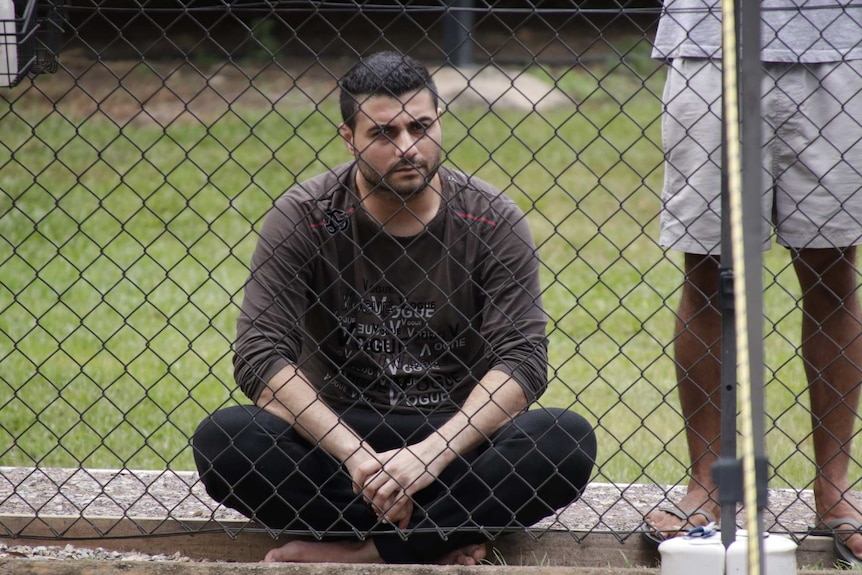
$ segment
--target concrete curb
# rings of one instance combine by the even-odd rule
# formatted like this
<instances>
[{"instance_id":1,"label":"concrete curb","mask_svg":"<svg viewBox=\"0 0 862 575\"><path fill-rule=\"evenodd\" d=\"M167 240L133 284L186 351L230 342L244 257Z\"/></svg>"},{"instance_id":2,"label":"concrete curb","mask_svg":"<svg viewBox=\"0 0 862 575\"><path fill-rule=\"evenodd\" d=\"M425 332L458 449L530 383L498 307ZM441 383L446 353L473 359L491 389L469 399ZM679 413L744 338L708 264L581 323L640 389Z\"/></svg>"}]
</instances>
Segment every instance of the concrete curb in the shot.
<instances>
[{"instance_id":1,"label":"concrete curb","mask_svg":"<svg viewBox=\"0 0 862 575\"><path fill-rule=\"evenodd\" d=\"M194 473L166 471L0 468L0 540L8 545L98 547L114 551L169 555L176 554L212 565L256 564L272 548L283 544L289 537L278 537L234 512L219 507L207 497ZM632 568L654 574L659 565L659 553L638 532L644 514L666 500L679 500L681 488L677 486L592 484L581 500L531 529L496 538L488 553L493 563L521 567L565 568L569 573L580 573L576 569L610 569L632 574ZM764 514L764 523L771 532L795 534L800 540L796 560L800 569L814 569L835 564L832 538L804 536L812 516L813 498L808 490L770 489L770 506Z\"/></svg>"},{"instance_id":2,"label":"concrete curb","mask_svg":"<svg viewBox=\"0 0 862 575\"><path fill-rule=\"evenodd\" d=\"M0 559L0 573L8 575L114 575L119 572L128 575L340 575L465 575L479 573L483 575L512 575L516 573L528 575L660 575L660 570L652 568L504 566L483 565L473 567L451 566L310 564L210 563L167 563L92 561L52 561L21 559ZM812 570L799 570L796 575L834 575L836 571Z\"/></svg>"},{"instance_id":3,"label":"concrete curb","mask_svg":"<svg viewBox=\"0 0 862 575\"><path fill-rule=\"evenodd\" d=\"M544 533L539 536L531 533L516 533L505 535L489 544L489 560L507 567L565 569L571 573L573 569L600 569L623 570L630 574L639 569L646 573L655 573L660 564L658 552L641 537L635 534L623 540L614 534L602 533L579 534L583 539L577 538L578 534L557 531ZM141 526L136 521L117 519L126 525L129 535L113 539L78 539L70 538L56 539L46 533L44 538L1 538L9 547L18 544L52 546L70 544L77 547L100 548L118 551L168 555L177 553L194 561L204 562L190 565L255 565L271 548L284 544L289 538L274 539L270 534L259 532L239 532L232 538L225 532L204 532L182 535L130 535ZM809 537L800 543L797 552L797 564L800 569L811 569L833 564L835 559L831 537ZM40 519L47 531L63 528L63 523L52 524L44 519ZM168 521L161 526L167 532L176 533L177 525ZM161 563L147 562L151 566Z\"/></svg>"},{"instance_id":4,"label":"concrete curb","mask_svg":"<svg viewBox=\"0 0 862 575\"><path fill-rule=\"evenodd\" d=\"M11 560L0 560L0 573L12 575L113 575L119 572L128 575L267 575L271 574L298 575L456 575L479 573L486 575L511 575L516 572L533 575L610 575L622 573L629 575L658 575L658 569L619 569L607 567L585 568L559 567L490 566L486 565L472 567L452 566L396 565L302 564L226 564L119 562L83 561L73 562L49 562L37 560L15 559Z\"/></svg>"}]
</instances>

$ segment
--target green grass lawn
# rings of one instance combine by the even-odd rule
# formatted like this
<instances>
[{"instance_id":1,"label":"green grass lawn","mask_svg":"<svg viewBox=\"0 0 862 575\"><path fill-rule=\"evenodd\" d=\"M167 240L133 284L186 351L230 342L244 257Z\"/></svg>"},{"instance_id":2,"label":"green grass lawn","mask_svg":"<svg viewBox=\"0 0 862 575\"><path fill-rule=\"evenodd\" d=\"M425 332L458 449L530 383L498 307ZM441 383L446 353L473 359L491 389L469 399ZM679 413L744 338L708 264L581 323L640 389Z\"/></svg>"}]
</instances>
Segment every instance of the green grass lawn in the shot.
<instances>
[{"instance_id":1,"label":"green grass lawn","mask_svg":"<svg viewBox=\"0 0 862 575\"><path fill-rule=\"evenodd\" d=\"M292 184L349 159L336 137L337 109L331 98L318 107L237 108L210 124L177 122L166 129L132 123L121 126L99 117L71 117L29 109L25 99L0 109L0 356L0 465L193 469L188 437L205 414L227 403L244 400L233 385L230 350L237 311L258 224L275 198ZM662 176L660 134L662 70L640 60L634 71L622 67L537 71L577 98L578 105L542 113L459 111L448 114L444 123L447 164L490 181L511 195L528 214L543 263L544 302L550 317L552 383L541 403L575 408L597 425L601 448L596 481L677 483L684 477L686 460L671 351L675 308L681 276L679 258L656 245ZM767 254L766 335L770 457L780 476L773 485L807 486L811 479L804 375L795 354L800 322L795 307L796 282L782 249Z\"/></svg>"}]
</instances>

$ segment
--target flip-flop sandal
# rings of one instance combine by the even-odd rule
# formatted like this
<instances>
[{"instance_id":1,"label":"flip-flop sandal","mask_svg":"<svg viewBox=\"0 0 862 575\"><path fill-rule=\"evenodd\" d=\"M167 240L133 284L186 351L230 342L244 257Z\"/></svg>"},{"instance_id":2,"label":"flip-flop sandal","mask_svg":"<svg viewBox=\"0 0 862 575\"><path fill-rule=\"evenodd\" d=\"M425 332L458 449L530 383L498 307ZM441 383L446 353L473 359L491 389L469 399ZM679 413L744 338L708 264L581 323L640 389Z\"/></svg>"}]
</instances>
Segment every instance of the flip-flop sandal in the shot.
<instances>
[{"instance_id":1,"label":"flip-flop sandal","mask_svg":"<svg viewBox=\"0 0 862 575\"><path fill-rule=\"evenodd\" d=\"M692 512L687 514L676 506L665 505L658 507L658 511L664 512L674 516L683 521L683 526L687 523L691 524L691 518L698 515L702 516L707 520L707 524L716 523L713 515L707 511L699 508ZM677 534L686 532L688 530L681 527L678 531L664 535L658 532L651 526L644 521L641 525L640 531L644 538L656 546L661 543L676 536Z\"/></svg>"},{"instance_id":2,"label":"flip-flop sandal","mask_svg":"<svg viewBox=\"0 0 862 575\"><path fill-rule=\"evenodd\" d=\"M852 518L840 518L828 521L818 526L813 526L809 527L808 534L816 536L828 536L833 538L834 545L837 561L840 565L854 569L862 569L862 559L855 556L845 542L845 537L855 534L862 534L862 523ZM848 526L853 529L841 529L842 526Z\"/></svg>"}]
</instances>

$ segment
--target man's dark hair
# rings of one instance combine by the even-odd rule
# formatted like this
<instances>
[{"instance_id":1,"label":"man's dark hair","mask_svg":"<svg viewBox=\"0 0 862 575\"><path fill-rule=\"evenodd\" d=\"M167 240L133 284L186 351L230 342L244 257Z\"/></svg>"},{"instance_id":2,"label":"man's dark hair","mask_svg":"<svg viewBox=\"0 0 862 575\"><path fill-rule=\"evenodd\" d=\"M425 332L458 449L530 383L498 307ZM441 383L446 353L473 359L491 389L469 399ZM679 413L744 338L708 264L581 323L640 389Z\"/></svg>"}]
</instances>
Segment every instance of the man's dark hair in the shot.
<instances>
[{"instance_id":1,"label":"man's dark hair","mask_svg":"<svg viewBox=\"0 0 862 575\"><path fill-rule=\"evenodd\" d=\"M412 57L392 51L382 51L362 59L340 80L340 105L343 122L351 129L355 128L356 116L362 98L381 95L397 98L406 93L423 89L428 89L432 95L435 110L438 104L438 96L436 86L427 69Z\"/></svg>"}]
</instances>

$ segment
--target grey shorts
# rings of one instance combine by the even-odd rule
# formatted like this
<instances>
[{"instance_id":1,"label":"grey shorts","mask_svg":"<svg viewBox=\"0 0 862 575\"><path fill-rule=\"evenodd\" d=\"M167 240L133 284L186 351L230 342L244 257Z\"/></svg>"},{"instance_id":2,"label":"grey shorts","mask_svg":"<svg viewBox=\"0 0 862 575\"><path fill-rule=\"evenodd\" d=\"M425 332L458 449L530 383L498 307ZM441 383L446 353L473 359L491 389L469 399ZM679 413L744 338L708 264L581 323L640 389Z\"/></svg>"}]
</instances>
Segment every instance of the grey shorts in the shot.
<instances>
[{"instance_id":1,"label":"grey shorts","mask_svg":"<svg viewBox=\"0 0 862 575\"><path fill-rule=\"evenodd\" d=\"M779 244L795 248L846 247L862 243L862 60L835 63L809 64L765 63L762 88L763 145L762 150L763 179L762 198L764 250L769 248L774 227ZM661 245L695 254L719 254L721 234L721 105L722 77L719 61L683 58L674 60L665 83L662 133L665 155Z\"/></svg>"}]
</instances>

